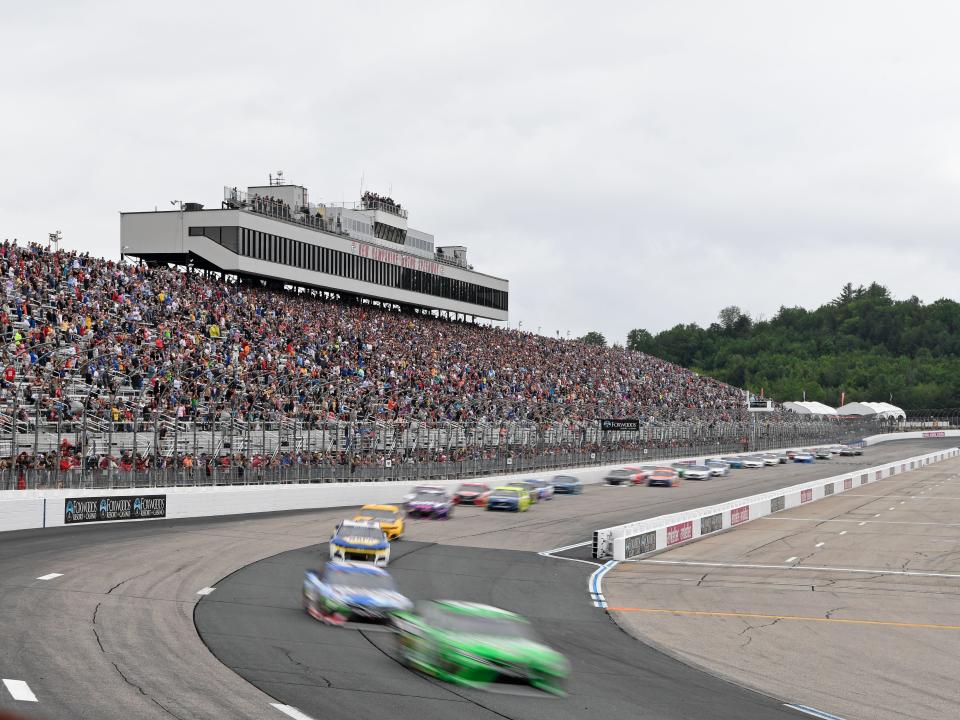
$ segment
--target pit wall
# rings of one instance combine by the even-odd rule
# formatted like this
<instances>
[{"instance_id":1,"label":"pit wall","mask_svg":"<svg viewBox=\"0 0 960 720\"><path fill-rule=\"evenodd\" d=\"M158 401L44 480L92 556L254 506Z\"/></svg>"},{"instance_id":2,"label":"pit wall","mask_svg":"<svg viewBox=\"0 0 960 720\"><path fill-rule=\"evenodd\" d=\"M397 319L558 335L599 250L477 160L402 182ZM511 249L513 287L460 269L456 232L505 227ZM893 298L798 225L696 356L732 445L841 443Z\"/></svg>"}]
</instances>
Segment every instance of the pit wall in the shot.
<instances>
[{"instance_id":1,"label":"pit wall","mask_svg":"<svg viewBox=\"0 0 960 720\"><path fill-rule=\"evenodd\" d=\"M618 561L636 558L698 540L702 537L727 530L755 519L812 502L960 455L960 448L949 448L834 476L711 506L666 515L595 531L593 541L593 554L595 558L610 557ZM911 433L898 433L889 439L902 439Z\"/></svg>"}]
</instances>

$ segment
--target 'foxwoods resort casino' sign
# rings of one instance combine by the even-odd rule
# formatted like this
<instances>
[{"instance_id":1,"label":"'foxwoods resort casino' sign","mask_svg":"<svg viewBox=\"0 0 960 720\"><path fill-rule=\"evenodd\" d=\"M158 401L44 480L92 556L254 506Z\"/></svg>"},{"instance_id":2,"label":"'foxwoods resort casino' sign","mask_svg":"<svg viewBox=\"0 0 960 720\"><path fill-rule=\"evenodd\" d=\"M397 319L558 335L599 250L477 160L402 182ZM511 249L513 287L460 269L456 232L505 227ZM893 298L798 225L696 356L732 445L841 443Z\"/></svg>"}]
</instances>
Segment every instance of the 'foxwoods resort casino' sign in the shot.
<instances>
[{"instance_id":1,"label":"'foxwoods resort casino' sign","mask_svg":"<svg viewBox=\"0 0 960 720\"><path fill-rule=\"evenodd\" d=\"M64 524L91 522L146 519L166 517L166 495L131 495L127 496L97 496L65 499Z\"/></svg>"}]
</instances>

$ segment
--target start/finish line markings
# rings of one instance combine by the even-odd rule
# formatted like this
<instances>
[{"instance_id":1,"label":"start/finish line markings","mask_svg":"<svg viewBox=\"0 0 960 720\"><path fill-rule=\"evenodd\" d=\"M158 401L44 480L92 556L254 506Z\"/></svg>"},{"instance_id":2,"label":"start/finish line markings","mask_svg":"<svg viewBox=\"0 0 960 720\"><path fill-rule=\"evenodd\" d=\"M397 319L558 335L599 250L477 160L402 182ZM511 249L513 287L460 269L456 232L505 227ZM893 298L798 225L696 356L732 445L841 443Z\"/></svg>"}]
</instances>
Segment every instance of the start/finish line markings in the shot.
<instances>
[{"instance_id":1,"label":"start/finish line markings","mask_svg":"<svg viewBox=\"0 0 960 720\"><path fill-rule=\"evenodd\" d=\"M25 702L38 702L37 698L31 690L26 682L20 680L4 679L2 681L4 685L15 700Z\"/></svg>"},{"instance_id":2,"label":"start/finish line markings","mask_svg":"<svg viewBox=\"0 0 960 720\"><path fill-rule=\"evenodd\" d=\"M35 578L38 580L45 581L52 580L59 577L61 577L64 575L61 573L51 573Z\"/></svg>"}]
</instances>

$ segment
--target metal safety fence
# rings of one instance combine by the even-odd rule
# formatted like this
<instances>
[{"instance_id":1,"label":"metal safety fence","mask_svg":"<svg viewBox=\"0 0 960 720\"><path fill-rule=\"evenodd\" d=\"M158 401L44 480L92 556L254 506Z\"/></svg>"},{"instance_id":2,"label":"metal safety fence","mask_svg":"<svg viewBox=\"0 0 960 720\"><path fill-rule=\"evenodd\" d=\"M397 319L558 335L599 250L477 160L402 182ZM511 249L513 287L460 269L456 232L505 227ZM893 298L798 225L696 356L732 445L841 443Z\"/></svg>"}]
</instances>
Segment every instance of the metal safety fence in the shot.
<instances>
[{"instance_id":1,"label":"metal safety fence","mask_svg":"<svg viewBox=\"0 0 960 720\"><path fill-rule=\"evenodd\" d=\"M0 489L146 487L421 480L481 478L504 473L547 472L567 468L666 460L686 456L710 456L825 443L847 443L897 426L876 420L773 419L753 417L744 422L646 422L636 430L603 431L599 421L556 422L508 421L496 423L361 422L305 420L278 414L251 419L232 416L201 420L163 416L114 421L83 415L56 421L0 414Z\"/></svg>"}]
</instances>

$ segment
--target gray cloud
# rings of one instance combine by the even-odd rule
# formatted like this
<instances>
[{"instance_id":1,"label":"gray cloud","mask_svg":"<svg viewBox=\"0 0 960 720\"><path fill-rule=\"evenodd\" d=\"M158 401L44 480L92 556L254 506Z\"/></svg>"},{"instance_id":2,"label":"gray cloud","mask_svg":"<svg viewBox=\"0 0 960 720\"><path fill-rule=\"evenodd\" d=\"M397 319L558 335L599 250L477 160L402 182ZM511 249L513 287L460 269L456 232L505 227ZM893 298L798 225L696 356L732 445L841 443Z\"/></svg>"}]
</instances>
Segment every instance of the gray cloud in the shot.
<instances>
[{"instance_id":1,"label":"gray cloud","mask_svg":"<svg viewBox=\"0 0 960 720\"><path fill-rule=\"evenodd\" d=\"M710 323L723 305L736 304L769 318L781 304L816 305L835 295L843 283L885 282L898 294L933 300L954 291L960 181L960 100L954 32L960 10L954 3L799 3L755 2L608 3L589 8L581 3L251 4L243 3L35 3L6 8L0 43L5 111L0 122L2 236L37 239L60 227L68 245L111 257L119 254L118 210L151 208L175 198L217 204L221 185L262 182L273 169L309 186L313 200L352 199L363 175L369 187L391 193L412 210L412 222L447 244L467 244L477 269L512 279L512 321L551 334L599 329L620 341L632 326L658 330L680 322Z\"/></svg>"}]
</instances>

